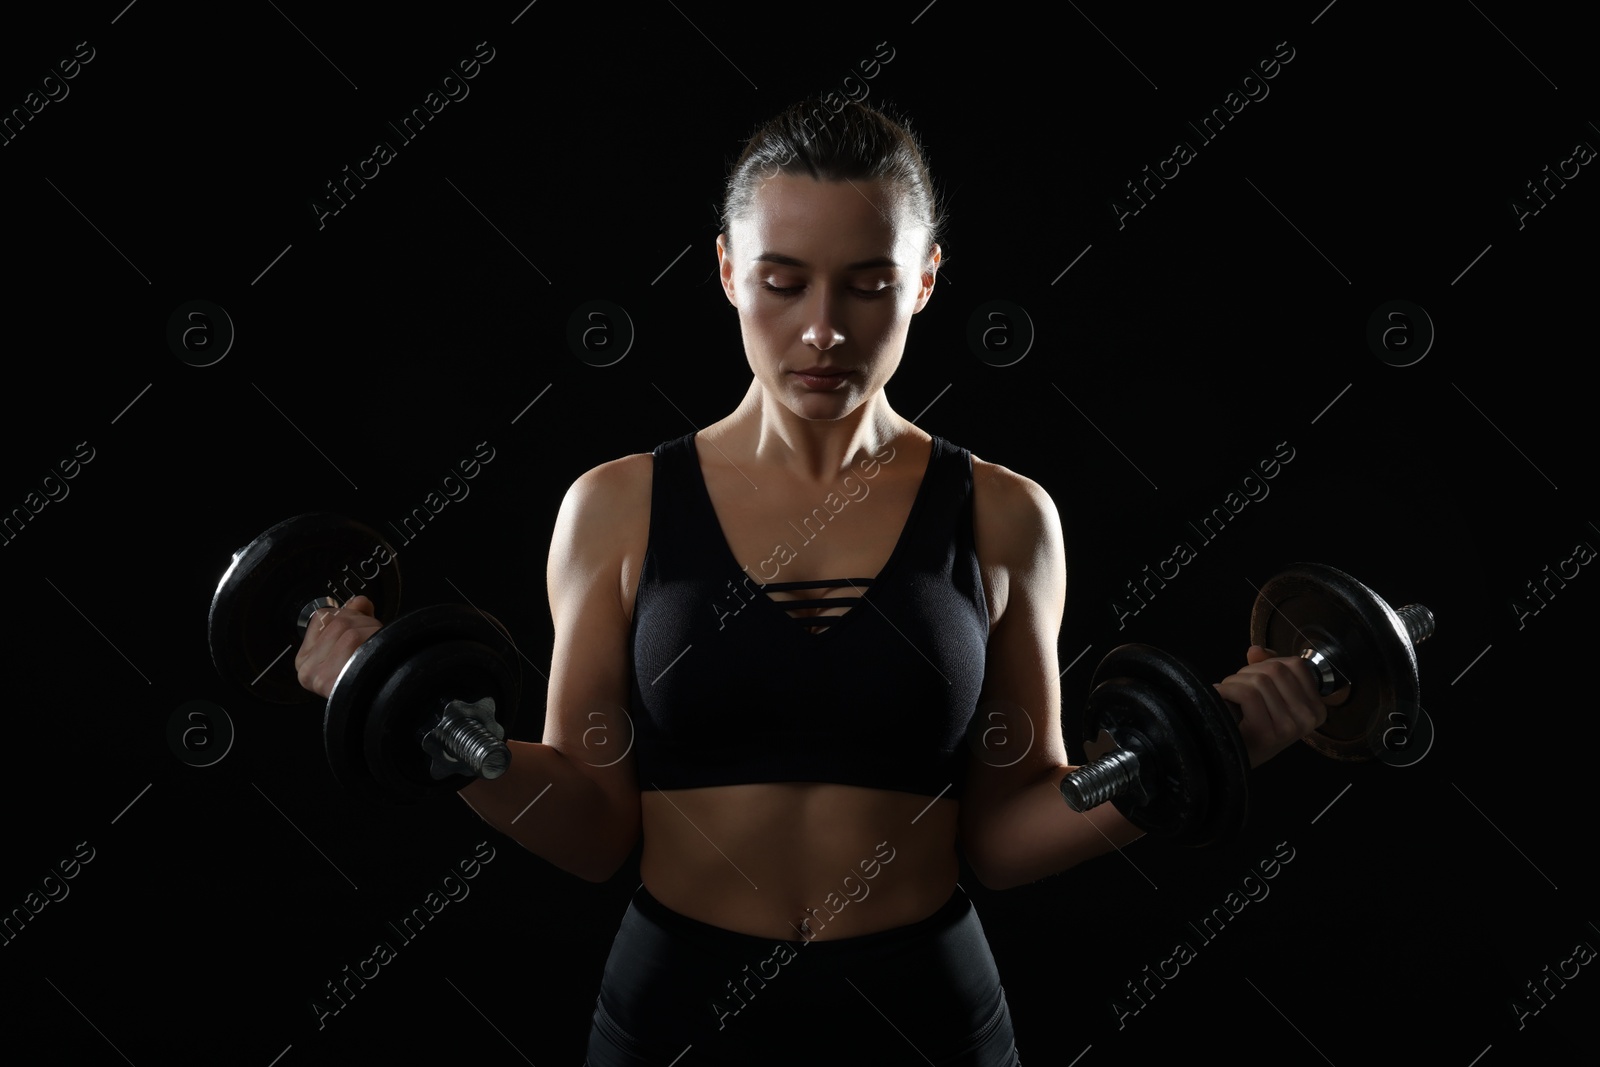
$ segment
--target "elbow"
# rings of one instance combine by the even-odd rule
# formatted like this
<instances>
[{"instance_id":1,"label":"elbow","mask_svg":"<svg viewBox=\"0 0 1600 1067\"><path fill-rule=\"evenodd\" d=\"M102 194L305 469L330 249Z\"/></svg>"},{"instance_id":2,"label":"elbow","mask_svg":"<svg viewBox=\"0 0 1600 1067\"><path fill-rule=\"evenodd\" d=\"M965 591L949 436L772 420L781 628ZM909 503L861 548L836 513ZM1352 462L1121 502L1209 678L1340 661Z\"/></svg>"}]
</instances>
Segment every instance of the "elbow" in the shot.
<instances>
[{"instance_id":1,"label":"elbow","mask_svg":"<svg viewBox=\"0 0 1600 1067\"><path fill-rule=\"evenodd\" d=\"M609 868L595 867L575 869L568 872L586 882L597 885L608 883L621 867L621 863Z\"/></svg>"},{"instance_id":2,"label":"elbow","mask_svg":"<svg viewBox=\"0 0 1600 1067\"><path fill-rule=\"evenodd\" d=\"M625 866L632 851L631 847L619 854L611 854L605 857L597 857L592 861L587 861L569 868L567 872L591 884L605 884L612 880Z\"/></svg>"},{"instance_id":3,"label":"elbow","mask_svg":"<svg viewBox=\"0 0 1600 1067\"><path fill-rule=\"evenodd\" d=\"M969 841L964 844L965 857L968 866L977 880L987 890L998 891L1014 888L1029 881L1015 863L1007 862L1004 856L994 854L992 850L976 847Z\"/></svg>"},{"instance_id":4,"label":"elbow","mask_svg":"<svg viewBox=\"0 0 1600 1067\"><path fill-rule=\"evenodd\" d=\"M1010 858L989 857L981 862L969 857L969 865L980 884L990 891L1001 891L1033 884L1058 873L1058 869L1041 865L1037 857L1018 855ZM1067 868L1076 864L1068 863Z\"/></svg>"},{"instance_id":5,"label":"elbow","mask_svg":"<svg viewBox=\"0 0 1600 1067\"><path fill-rule=\"evenodd\" d=\"M615 860L605 857L586 855L572 858L566 862L553 862L542 856L556 868L587 883L599 885L609 882L623 868L627 856Z\"/></svg>"},{"instance_id":6,"label":"elbow","mask_svg":"<svg viewBox=\"0 0 1600 1067\"><path fill-rule=\"evenodd\" d=\"M567 868L568 872L591 884L603 884L610 881L627 866L635 853L640 839L640 822L635 818L606 843L584 851L578 862Z\"/></svg>"},{"instance_id":7,"label":"elbow","mask_svg":"<svg viewBox=\"0 0 1600 1067\"><path fill-rule=\"evenodd\" d=\"M536 839L526 835L513 835L507 827L497 827L525 850L562 872L589 883L602 884L609 882L627 866L636 849L640 834L638 821L614 820L609 823L584 829L572 826L556 839Z\"/></svg>"},{"instance_id":8,"label":"elbow","mask_svg":"<svg viewBox=\"0 0 1600 1067\"><path fill-rule=\"evenodd\" d=\"M973 870L978 881L987 889L993 891L1001 891L1014 888L1027 883L1028 879L1019 876L1018 872L1002 867L987 865L981 867L974 865Z\"/></svg>"}]
</instances>

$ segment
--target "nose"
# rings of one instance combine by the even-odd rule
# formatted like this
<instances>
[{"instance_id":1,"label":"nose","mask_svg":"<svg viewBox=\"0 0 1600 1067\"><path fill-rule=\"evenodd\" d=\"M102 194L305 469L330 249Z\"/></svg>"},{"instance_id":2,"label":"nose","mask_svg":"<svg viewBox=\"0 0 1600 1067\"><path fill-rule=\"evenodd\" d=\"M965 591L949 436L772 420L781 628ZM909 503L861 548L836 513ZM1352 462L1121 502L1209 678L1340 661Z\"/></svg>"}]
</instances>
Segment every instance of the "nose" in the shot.
<instances>
[{"instance_id":1,"label":"nose","mask_svg":"<svg viewBox=\"0 0 1600 1067\"><path fill-rule=\"evenodd\" d=\"M807 310L806 328L802 336L803 343L811 345L819 351L827 351L846 340L838 325L835 299L820 286L810 300Z\"/></svg>"}]
</instances>

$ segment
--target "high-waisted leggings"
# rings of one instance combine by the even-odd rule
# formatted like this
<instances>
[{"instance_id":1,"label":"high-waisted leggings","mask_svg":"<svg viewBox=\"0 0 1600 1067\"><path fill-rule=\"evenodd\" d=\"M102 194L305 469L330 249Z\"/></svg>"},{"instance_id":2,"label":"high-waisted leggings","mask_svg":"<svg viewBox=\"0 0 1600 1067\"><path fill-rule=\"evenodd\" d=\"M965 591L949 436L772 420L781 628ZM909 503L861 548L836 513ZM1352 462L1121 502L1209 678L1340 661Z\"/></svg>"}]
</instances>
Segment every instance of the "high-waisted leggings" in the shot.
<instances>
[{"instance_id":1,"label":"high-waisted leggings","mask_svg":"<svg viewBox=\"0 0 1600 1067\"><path fill-rule=\"evenodd\" d=\"M908 926L838 940L774 940L725 930L671 911L640 886L625 913L604 970L588 1044L586 1067L707 1067L711 1065L858 1064L931 1063L940 1067L1014 1067L1019 1063L1008 1005L988 943L970 899L958 888L935 914Z\"/></svg>"}]
</instances>

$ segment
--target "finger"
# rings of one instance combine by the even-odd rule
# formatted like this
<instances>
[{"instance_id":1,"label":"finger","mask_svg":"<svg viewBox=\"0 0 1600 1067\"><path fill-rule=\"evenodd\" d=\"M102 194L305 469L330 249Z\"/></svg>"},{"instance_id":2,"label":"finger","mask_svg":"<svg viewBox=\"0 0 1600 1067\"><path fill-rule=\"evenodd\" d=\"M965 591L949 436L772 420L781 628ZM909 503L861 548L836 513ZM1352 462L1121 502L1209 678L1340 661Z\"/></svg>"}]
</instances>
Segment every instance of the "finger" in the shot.
<instances>
[{"instance_id":1,"label":"finger","mask_svg":"<svg viewBox=\"0 0 1600 1067\"><path fill-rule=\"evenodd\" d=\"M1242 710L1240 730L1247 740L1258 738L1273 745L1286 744L1304 734L1310 714L1303 696L1296 699L1295 685L1283 676L1287 662L1268 662L1247 668L1223 681L1218 689L1225 698L1238 704Z\"/></svg>"},{"instance_id":2,"label":"finger","mask_svg":"<svg viewBox=\"0 0 1600 1067\"><path fill-rule=\"evenodd\" d=\"M1285 723L1292 723L1293 719L1277 685L1268 676L1258 673L1241 673L1227 676L1216 688L1223 698L1237 705L1241 710L1240 725L1242 731L1253 731L1264 734L1276 734Z\"/></svg>"},{"instance_id":3,"label":"finger","mask_svg":"<svg viewBox=\"0 0 1600 1067\"><path fill-rule=\"evenodd\" d=\"M295 662L297 669L306 661L314 656L323 631L334 614L334 610L330 608L319 608L310 615L303 633L301 645L296 653Z\"/></svg>"},{"instance_id":4,"label":"finger","mask_svg":"<svg viewBox=\"0 0 1600 1067\"><path fill-rule=\"evenodd\" d=\"M1273 724L1273 717L1263 697L1246 676L1232 676L1215 687L1220 695L1235 706L1239 714L1238 733L1247 754L1250 768L1258 766L1291 744L1294 738L1280 736Z\"/></svg>"},{"instance_id":5,"label":"finger","mask_svg":"<svg viewBox=\"0 0 1600 1067\"><path fill-rule=\"evenodd\" d=\"M1213 687L1226 703L1234 715L1237 723L1242 723L1244 716L1244 709L1238 700L1233 698L1239 694L1234 690L1225 690L1222 684L1214 683ZM1230 693L1235 694L1230 697Z\"/></svg>"},{"instance_id":6,"label":"finger","mask_svg":"<svg viewBox=\"0 0 1600 1067\"><path fill-rule=\"evenodd\" d=\"M339 610L345 613L364 615L370 617L375 617L376 605L371 599L363 595L357 595L344 603Z\"/></svg>"},{"instance_id":7,"label":"finger","mask_svg":"<svg viewBox=\"0 0 1600 1067\"><path fill-rule=\"evenodd\" d=\"M1280 657L1262 664L1257 669L1272 677L1278 685L1283 704L1301 737L1320 726L1326 721L1327 709L1321 698L1316 680L1306 661L1295 657Z\"/></svg>"},{"instance_id":8,"label":"finger","mask_svg":"<svg viewBox=\"0 0 1600 1067\"><path fill-rule=\"evenodd\" d=\"M308 625L301 647L294 660L297 677L302 687L325 698L345 665L361 644L383 625L370 613L372 602L356 603L353 599L354 613L344 614L342 609L321 608L313 614L314 624Z\"/></svg>"},{"instance_id":9,"label":"finger","mask_svg":"<svg viewBox=\"0 0 1600 1067\"><path fill-rule=\"evenodd\" d=\"M1275 660L1281 660L1290 665L1290 671L1296 683L1309 699L1321 701L1320 682L1310 664L1299 656L1282 656L1270 649L1254 644L1247 652L1248 665L1252 667Z\"/></svg>"}]
</instances>

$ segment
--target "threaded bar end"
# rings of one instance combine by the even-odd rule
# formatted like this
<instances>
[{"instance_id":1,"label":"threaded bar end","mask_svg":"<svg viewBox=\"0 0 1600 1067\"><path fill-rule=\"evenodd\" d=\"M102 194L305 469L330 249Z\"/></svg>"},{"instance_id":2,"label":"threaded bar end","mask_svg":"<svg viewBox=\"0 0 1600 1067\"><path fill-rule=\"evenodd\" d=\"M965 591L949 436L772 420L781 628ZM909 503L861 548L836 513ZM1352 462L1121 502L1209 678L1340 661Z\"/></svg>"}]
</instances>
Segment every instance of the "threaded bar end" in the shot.
<instances>
[{"instance_id":1,"label":"threaded bar end","mask_svg":"<svg viewBox=\"0 0 1600 1067\"><path fill-rule=\"evenodd\" d=\"M1137 753L1126 749L1119 749L1076 769L1065 776L1060 785L1060 790L1069 807L1078 812L1084 812L1100 805L1127 791L1138 782L1139 769Z\"/></svg>"},{"instance_id":2,"label":"threaded bar end","mask_svg":"<svg viewBox=\"0 0 1600 1067\"><path fill-rule=\"evenodd\" d=\"M1421 604L1410 604L1396 609L1396 613L1405 626L1413 646L1418 645L1432 636L1436 628L1435 618L1431 610Z\"/></svg>"}]
</instances>

